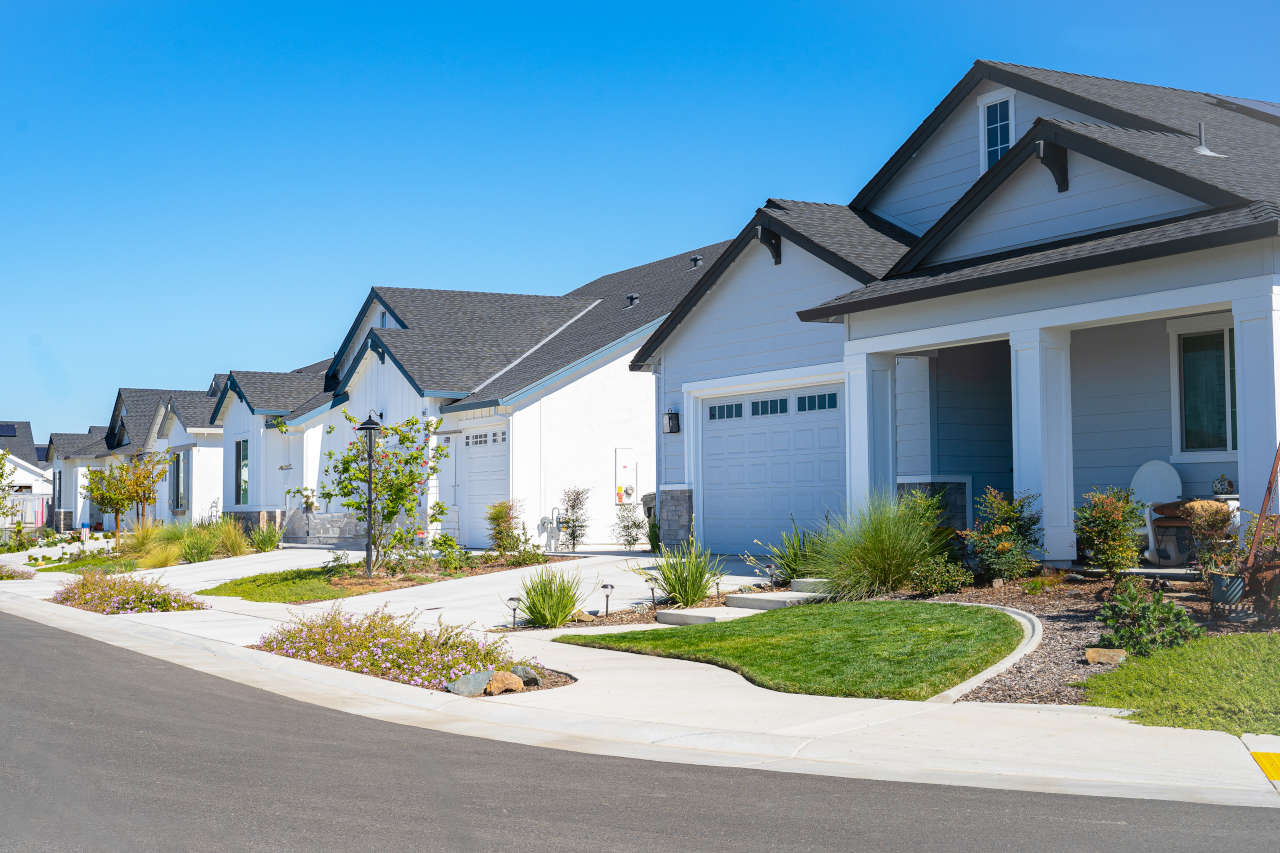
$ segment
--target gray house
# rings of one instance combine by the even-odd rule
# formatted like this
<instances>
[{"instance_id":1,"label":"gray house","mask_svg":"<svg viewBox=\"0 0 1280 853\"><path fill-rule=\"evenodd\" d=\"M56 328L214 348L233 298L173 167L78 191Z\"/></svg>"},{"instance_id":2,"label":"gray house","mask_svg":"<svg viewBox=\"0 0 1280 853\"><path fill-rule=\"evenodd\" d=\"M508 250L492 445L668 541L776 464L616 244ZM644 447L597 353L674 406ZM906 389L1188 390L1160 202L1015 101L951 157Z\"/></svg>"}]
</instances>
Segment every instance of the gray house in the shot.
<instances>
[{"instance_id":1,"label":"gray house","mask_svg":"<svg viewBox=\"0 0 1280 853\"><path fill-rule=\"evenodd\" d=\"M957 515L971 516L974 496L988 485L1042 495L1048 560L1064 563L1076 558L1072 513L1083 492L1100 485L1134 486L1148 502L1210 495L1228 485L1247 509L1259 506L1278 440L1280 309L1280 104L979 60L849 204L769 200L637 354L631 368L656 374L662 410L681 417L660 439L658 469L664 538L677 533L692 514L697 534L716 551L741 551L774 539L791 521L810 526L908 482L934 482L951 495Z\"/></svg>"}]
</instances>

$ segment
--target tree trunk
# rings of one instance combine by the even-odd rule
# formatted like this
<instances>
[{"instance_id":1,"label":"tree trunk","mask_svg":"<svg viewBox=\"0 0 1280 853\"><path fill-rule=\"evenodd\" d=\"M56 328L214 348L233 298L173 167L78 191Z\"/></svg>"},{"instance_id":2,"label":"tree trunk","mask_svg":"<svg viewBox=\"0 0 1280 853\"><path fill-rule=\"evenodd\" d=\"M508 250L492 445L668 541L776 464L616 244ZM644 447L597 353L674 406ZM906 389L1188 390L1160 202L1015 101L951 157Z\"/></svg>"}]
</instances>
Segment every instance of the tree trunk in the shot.
<instances>
[{"instance_id":1,"label":"tree trunk","mask_svg":"<svg viewBox=\"0 0 1280 853\"><path fill-rule=\"evenodd\" d=\"M114 537L115 545L115 550L118 554L120 550L120 532L119 528L120 522L120 514L118 511L114 513L115 523Z\"/></svg>"}]
</instances>

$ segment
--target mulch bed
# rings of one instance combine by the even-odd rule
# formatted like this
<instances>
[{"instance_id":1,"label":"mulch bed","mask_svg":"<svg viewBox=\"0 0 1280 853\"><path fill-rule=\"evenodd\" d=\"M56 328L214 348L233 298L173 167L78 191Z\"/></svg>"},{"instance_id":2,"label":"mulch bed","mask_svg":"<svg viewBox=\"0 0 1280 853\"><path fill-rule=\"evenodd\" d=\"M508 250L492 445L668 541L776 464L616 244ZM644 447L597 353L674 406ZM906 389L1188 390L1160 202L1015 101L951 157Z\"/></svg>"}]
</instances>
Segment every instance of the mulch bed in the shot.
<instances>
[{"instance_id":1,"label":"mulch bed","mask_svg":"<svg viewBox=\"0 0 1280 853\"><path fill-rule=\"evenodd\" d=\"M591 622L574 620L562 627L586 627L653 624L657 622L655 610L650 603L644 603L620 609L611 609L607 618L603 614L603 609L586 611L595 617ZM710 596L695 606L700 608L724 606L726 596L731 594L782 591L786 591L788 587L760 584L752 587ZM546 630L530 625L519 625L513 629L509 625L492 629L496 632L504 632L536 630ZM674 604L660 601L657 607L658 611L680 609Z\"/></svg>"}]
</instances>

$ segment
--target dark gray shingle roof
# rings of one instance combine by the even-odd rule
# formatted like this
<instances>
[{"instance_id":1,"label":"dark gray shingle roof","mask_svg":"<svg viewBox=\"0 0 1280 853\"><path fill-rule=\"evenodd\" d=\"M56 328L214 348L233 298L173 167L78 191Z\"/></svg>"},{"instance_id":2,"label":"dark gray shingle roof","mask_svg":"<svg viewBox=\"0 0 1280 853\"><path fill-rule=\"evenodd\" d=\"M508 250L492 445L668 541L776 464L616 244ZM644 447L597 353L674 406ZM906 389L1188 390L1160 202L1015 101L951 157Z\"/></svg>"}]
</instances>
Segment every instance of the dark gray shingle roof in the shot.
<instances>
[{"instance_id":1,"label":"dark gray shingle roof","mask_svg":"<svg viewBox=\"0 0 1280 853\"><path fill-rule=\"evenodd\" d=\"M91 426L87 433L51 433L49 440L53 453L62 458L90 456L96 456L107 451L105 439L108 430L107 426Z\"/></svg>"},{"instance_id":2,"label":"dark gray shingle roof","mask_svg":"<svg viewBox=\"0 0 1280 853\"><path fill-rule=\"evenodd\" d=\"M250 407L259 412L291 412L317 395L325 392L325 377L323 373L275 372L245 371L233 370L230 376Z\"/></svg>"},{"instance_id":3,"label":"dark gray shingle roof","mask_svg":"<svg viewBox=\"0 0 1280 853\"><path fill-rule=\"evenodd\" d=\"M14 435L6 435L11 430L5 429L0 429L0 451L8 451L11 456L35 465L39 463L36 447L33 440L30 422L5 419L0 418L0 427L10 426Z\"/></svg>"},{"instance_id":4,"label":"dark gray shingle roof","mask_svg":"<svg viewBox=\"0 0 1280 853\"><path fill-rule=\"evenodd\" d=\"M208 428L210 420L217 402L217 397L212 397L205 391L178 391L170 395L168 402L179 419L186 427Z\"/></svg>"},{"instance_id":5,"label":"dark gray shingle roof","mask_svg":"<svg viewBox=\"0 0 1280 853\"><path fill-rule=\"evenodd\" d=\"M173 389L157 389L119 388L116 409L113 413L113 419L107 438L107 448L114 449L123 447L117 424L123 424L131 448L140 451L159 410L171 395L178 392ZM124 414L117 416L122 405Z\"/></svg>"}]
</instances>

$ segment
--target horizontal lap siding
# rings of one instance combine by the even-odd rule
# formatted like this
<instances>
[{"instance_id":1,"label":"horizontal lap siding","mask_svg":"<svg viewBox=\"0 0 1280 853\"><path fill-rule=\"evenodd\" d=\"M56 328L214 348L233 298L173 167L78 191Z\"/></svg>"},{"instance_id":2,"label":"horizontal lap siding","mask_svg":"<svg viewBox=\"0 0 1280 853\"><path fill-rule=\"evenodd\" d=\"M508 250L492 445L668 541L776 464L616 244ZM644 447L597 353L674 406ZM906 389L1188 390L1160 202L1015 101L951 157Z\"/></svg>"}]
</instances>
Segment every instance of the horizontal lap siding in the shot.
<instances>
[{"instance_id":1,"label":"horizontal lap siding","mask_svg":"<svg viewBox=\"0 0 1280 853\"><path fill-rule=\"evenodd\" d=\"M870 206L873 211L921 235L962 196L979 176L979 133L977 101L981 95L1001 87L984 81L963 101L907 165L895 177ZM1038 117L1103 123L1084 114L1021 92L1015 92L1013 102L1015 127L1014 140L1023 135Z\"/></svg>"},{"instance_id":2,"label":"horizontal lap siding","mask_svg":"<svg viewBox=\"0 0 1280 853\"><path fill-rule=\"evenodd\" d=\"M1004 342L940 349L933 368L935 383L935 437L937 452L934 474L967 474L972 476L975 497L989 485L1006 492L1012 491L1012 409L1009 346Z\"/></svg>"},{"instance_id":3,"label":"horizontal lap siding","mask_svg":"<svg viewBox=\"0 0 1280 853\"><path fill-rule=\"evenodd\" d=\"M1076 497L1094 488L1111 485L1127 487L1138 467L1151 459L1169 460L1172 454L1171 408L1173 401L1169 363L1168 335L1162 320L1075 331L1072 336L1072 394ZM1183 480L1184 497L1211 494L1211 482L1221 473L1236 481L1236 463L1173 463Z\"/></svg>"}]
</instances>

